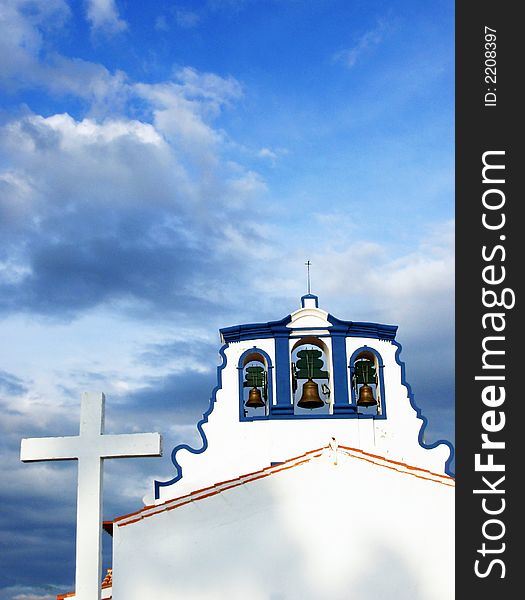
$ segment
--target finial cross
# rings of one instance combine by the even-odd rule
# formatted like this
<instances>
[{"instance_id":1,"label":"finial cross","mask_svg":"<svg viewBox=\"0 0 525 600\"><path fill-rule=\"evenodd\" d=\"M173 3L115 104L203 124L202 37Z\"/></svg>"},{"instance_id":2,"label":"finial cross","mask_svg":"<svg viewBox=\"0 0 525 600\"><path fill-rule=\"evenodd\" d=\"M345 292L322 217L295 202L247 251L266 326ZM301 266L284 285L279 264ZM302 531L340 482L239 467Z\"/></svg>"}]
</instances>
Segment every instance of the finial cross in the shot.
<instances>
[{"instance_id":1,"label":"finial cross","mask_svg":"<svg viewBox=\"0 0 525 600\"><path fill-rule=\"evenodd\" d=\"M311 262L308 260L305 264L306 267L307 265L307 286L308 294L312 293L311 292L310 275L310 270Z\"/></svg>"},{"instance_id":2,"label":"finial cross","mask_svg":"<svg viewBox=\"0 0 525 600\"><path fill-rule=\"evenodd\" d=\"M80 431L78 436L47 438L33 438L21 439L21 461L26 462L77 459L78 465L77 521L75 596L76 600L99 600L101 591L102 492L103 482L102 461L107 458L114 458L162 455L160 433L143 433L104 435L104 418L105 396L101 393L82 393Z\"/></svg>"}]
</instances>

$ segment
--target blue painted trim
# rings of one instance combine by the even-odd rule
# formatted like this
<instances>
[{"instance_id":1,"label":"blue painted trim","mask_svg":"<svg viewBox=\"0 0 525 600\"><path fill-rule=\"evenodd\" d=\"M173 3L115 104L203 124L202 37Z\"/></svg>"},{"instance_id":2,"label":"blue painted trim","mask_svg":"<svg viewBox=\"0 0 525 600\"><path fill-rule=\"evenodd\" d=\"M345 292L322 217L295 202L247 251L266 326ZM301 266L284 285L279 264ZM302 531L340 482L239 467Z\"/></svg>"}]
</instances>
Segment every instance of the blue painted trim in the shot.
<instances>
[{"instance_id":1,"label":"blue painted trim","mask_svg":"<svg viewBox=\"0 0 525 600\"><path fill-rule=\"evenodd\" d=\"M179 450L185 449L194 454L201 454L208 448L208 441L202 427L208 420L209 416L213 410L216 399L216 395L218 391L222 386L222 371L226 366L227 362L227 358L224 352L227 347L227 343L219 349L219 353L222 357L223 363L217 367L217 383L212 392L208 409L203 415L202 419L197 424L197 428L201 436L202 442L202 446L196 449L186 444L180 444L174 447L171 454L171 459L176 469L177 475L169 481L154 481L154 491L155 499L160 499L160 488L169 486L174 484L182 478L182 468L176 460L176 455Z\"/></svg>"},{"instance_id":2,"label":"blue painted trim","mask_svg":"<svg viewBox=\"0 0 525 600\"><path fill-rule=\"evenodd\" d=\"M387 415L386 393L385 390L383 374L384 363L381 355L378 351L371 347L364 345L354 351L350 358L348 365L348 369L350 369L350 376L349 380L350 384L351 404L357 408L357 399L355 395L355 391L352 385L352 379L354 372L354 362L359 354L366 351L372 353L376 358L379 371L378 375L379 377L379 388L381 392L382 408L382 413L379 415L372 415L379 419L386 419Z\"/></svg>"},{"instance_id":3,"label":"blue painted trim","mask_svg":"<svg viewBox=\"0 0 525 600\"><path fill-rule=\"evenodd\" d=\"M332 341L332 360L334 393L334 413L340 407L349 406L348 383L347 363L346 342L346 338L335 331L331 337Z\"/></svg>"},{"instance_id":4,"label":"blue painted trim","mask_svg":"<svg viewBox=\"0 0 525 600\"><path fill-rule=\"evenodd\" d=\"M272 375L273 367L270 356L263 350L255 346L254 347L245 351L239 359L237 368L239 375L239 415L240 421L264 420L269 418L269 411L273 401L273 380ZM243 385L244 381L244 368L243 364L245 357L253 353L257 353L262 355L266 361L267 365L268 381L268 394L267 405L265 413L260 415L245 416L244 395L244 389Z\"/></svg>"},{"instance_id":5,"label":"blue painted trim","mask_svg":"<svg viewBox=\"0 0 525 600\"><path fill-rule=\"evenodd\" d=\"M220 329L219 331L224 343L236 342L241 341L258 339L273 338L277 334L289 331L286 326L291 320L291 316L289 315L279 321L273 321L265 323L244 324Z\"/></svg>"},{"instance_id":6,"label":"blue painted trim","mask_svg":"<svg viewBox=\"0 0 525 600\"><path fill-rule=\"evenodd\" d=\"M286 328L286 330L279 333L275 338L275 360L276 382L276 405L270 405L270 416L293 414L293 402L291 388L291 371L289 342L290 330Z\"/></svg>"},{"instance_id":7,"label":"blue painted trim","mask_svg":"<svg viewBox=\"0 0 525 600\"><path fill-rule=\"evenodd\" d=\"M308 299L314 299L315 301L315 306L317 309L319 305L319 301L318 296L317 296L313 294L307 294L301 297L301 304L302 308L305 308L305 300Z\"/></svg>"},{"instance_id":8,"label":"blue painted trim","mask_svg":"<svg viewBox=\"0 0 525 600\"><path fill-rule=\"evenodd\" d=\"M338 412L337 414L316 414L314 409L311 414L302 413L304 414L278 414L272 413L270 419L271 420L293 420L326 419L339 420L337 419L369 418L379 420L383 419L383 416L368 414L361 414L356 412L355 407L347 406L345 411Z\"/></svg>"},{"instance_id":9,"label":"blue painted trim","mask_svg":"<svg viewBox=\"0 0 525 600\"><path fill-rule=\"evenodd\" d=\"M453 460L455 451L454 447L450 441L443 439L441 439L431 444L426 444L423 440L424 431L428 423L428 419L423 415L421 409L416 405L410 384L406 381L405 372L405 364L399 358L402 348L401 344L395 340L393 343L397 348L395 355L395 359L401 370L401 383L407 387L410 403L412 407L416 412L418 418L422 420L422 424L418 436L418 442L421 447L425 449L432 449L442 444L447 445L450 451L449 457L445 463L445 473L451 477L455 477L455 473L449 468Z\"/></svg>"},{"instance_id":10,"label":"blue painted trim","mask_svg":"<svg viewBox=\"0 0 525 600\"><path fill-rule=\"evenodd\" d=\"M290 315L278 321L272 321L265 323L258 323L238 325L220 329L220 333L224 343L261 339L276 337L276 334L282 333L287 329L289 335L289 328L285 327L291 322L291 316ZM330 331L336 331L342 335L353 337L365 337L383 340L394 340L397 330L397 326L374 323L364 322L342 321L329 314L327 320L332 324L329 328ZM329 327L322 327L318 328L313 327L311 328L299 328L306 330L327 329Z\"/></svg>"},{"instance_id":11,"label":"blue painted trim","mask_svg":"<svg viewBox=\"0 0 525 600\"><path fill-rule=\"evenodd\" d=\"M291 331L330 331L329 327L294 327ZM332 337L331 333L316 333L314 337ZM304 333L300 334L296 334L289 336L292 338L299 338L305 337Z\"/></svg>"},{"instance_id":12,"label":"blue painted trim","mask_svg":"<svg viewBox=\"0 0 525 600\"><path fill-rule=\"evenodd\" d=\"M351 415L357 415L357 407L353 406L348 403L344 404L334 404L333 409L333 413L332 417L342 417L346 418ZM374 416L378 419L378 415L371 415Z\"/></svg>"},{"instance_id":13,"label":"blue painted trim","mask_svg":"<svg viewBox=\"0 0 525 600\"><path fill-rule=\"evenodd\" d=\"M398 327L399 326L388 325L375 323L363 322L343 321L338 319L331 315L328 315L327 319L332 325L329 331L337 331L348 337L364 337L373 338L381 340L394 340Z\"/></svg>"}]
</instances>

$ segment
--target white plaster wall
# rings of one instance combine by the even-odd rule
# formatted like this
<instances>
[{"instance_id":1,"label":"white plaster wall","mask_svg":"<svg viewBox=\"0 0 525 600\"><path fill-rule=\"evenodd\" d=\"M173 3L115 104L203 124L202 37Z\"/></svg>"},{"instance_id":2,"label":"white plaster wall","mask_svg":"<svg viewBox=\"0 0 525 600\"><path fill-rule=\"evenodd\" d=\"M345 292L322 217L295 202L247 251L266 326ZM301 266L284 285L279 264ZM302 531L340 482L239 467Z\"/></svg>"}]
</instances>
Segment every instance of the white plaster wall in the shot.
<instances>
[{"instance_id":1,"label":"white plaster wall","mask_svg":"<svg viewBox=\"0 0 525 600\"><path fill-rule=\"evenodd\" d=\"M340 457L336 466L327 455L305 464L125 526L116 526L114 536L114 575L113 596L115 600L183 600L392 600L449 600L453 599L454 547L454 488L346 456Z\"/></svg>"}]
</instances>

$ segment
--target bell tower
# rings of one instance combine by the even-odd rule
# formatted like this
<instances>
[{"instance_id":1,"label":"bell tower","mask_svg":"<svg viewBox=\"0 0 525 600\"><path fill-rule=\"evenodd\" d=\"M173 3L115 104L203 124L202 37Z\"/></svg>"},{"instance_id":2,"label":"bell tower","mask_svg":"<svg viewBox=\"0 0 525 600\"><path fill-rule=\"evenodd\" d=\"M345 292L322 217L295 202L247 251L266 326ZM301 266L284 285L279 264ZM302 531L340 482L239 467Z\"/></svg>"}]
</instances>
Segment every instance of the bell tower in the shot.
<instances>
[{"instance_id":1,"label":"bell tower","mask_svg":"<svg viewBox=\"0 0 525 600\"><path fill-rule=\"evenodd\" d=\"M218 381L210 400L210 406L197 426L202 439L201 447L176 446L171 457L176 471L172 480L155 482L155 500L161 502L195 489L209 481L211 471L216 480L226 480L239 474L252 472L323 446L333 439L340 445L447 475L453 452L451 444L445 440L429 445L424 440L425 419L414 402L409 384L405 381L404 366L400 359L401 346L396 340L397 326L339 319L319 307L319 298L311 292L308 278L308 293L301 298L300 307L280 320L231 326L220 330L222 363L218 368Z\"/></svg>"}]
</instances>

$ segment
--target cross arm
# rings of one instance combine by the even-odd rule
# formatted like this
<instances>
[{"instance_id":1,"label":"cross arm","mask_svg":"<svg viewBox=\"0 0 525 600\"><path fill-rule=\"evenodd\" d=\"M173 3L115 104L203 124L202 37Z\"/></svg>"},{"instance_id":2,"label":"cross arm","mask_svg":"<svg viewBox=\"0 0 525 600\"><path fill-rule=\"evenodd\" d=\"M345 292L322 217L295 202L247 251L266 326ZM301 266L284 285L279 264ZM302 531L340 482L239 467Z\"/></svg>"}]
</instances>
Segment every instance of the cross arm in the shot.
<instances>
[{"instance_id":1,"label":"cross arm","mask_svg":"<svg viewBox=\"0 0 525 600\"><path fill-rule=\"evenodd\" d=\"M162 456L162 442L160 433L133 433L131 434L119 434L115 435L109 434L102 435L100 438L101 450L100 454L102 458L136 457L151 456Z\"/></svg>"},{"instance_id":2,"label":"cross arm","mask_svg":"<svg viewBox=\"0 0 525 600\"><path fill-rule=\"evenodd\" d=\"M26 438L22 439L20 457L21 461L26 462L31 462L51 460L69 460L78 458L78 437L56 437L54 438Z\"/></svg>"}]
</instances>

